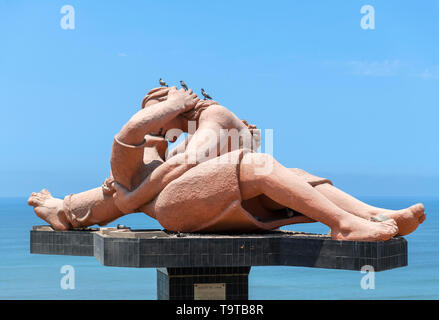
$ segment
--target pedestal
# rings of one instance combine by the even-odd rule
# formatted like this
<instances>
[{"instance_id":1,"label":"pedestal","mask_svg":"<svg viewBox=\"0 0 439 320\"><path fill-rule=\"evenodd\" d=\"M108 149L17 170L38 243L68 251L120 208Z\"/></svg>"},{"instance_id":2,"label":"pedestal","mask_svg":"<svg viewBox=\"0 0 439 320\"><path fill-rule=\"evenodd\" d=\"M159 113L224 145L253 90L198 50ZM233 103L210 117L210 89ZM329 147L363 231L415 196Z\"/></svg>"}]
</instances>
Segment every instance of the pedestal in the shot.
<instances>
[{"instance_id":1,"label":"pedestal","mask_svg":"<svg viewBox=\"0 0 439 320\"><path fill-rule=\"evenodd\" d=\"M93 256L105 266L144 268L157 268L157 299L227 299L248 299L248 275L252 266L292 266L352 270L361 270L363 266L367 265L377 272L406 266L408 262L407 249L407 241L400 236L386 241L369 242L365 241L346 241L334 240L326 235L287 231L277 231L255 234L188 234L174 233L163 230L139 230L107 228L65 231L55 231L49 226L35 226L30 235L30 253L64 255Z\"/></svg>"}]
</instances>

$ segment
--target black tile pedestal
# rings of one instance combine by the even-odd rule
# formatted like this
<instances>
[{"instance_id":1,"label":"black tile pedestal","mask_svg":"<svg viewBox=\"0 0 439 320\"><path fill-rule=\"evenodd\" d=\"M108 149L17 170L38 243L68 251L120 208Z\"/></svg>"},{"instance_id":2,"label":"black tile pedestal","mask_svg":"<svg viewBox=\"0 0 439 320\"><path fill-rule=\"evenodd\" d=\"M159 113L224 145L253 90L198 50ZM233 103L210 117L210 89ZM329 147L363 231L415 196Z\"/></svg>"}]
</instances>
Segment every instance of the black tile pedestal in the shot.
<instances>
[{"instance_id":1,"label":"black tile pedestal","mask_svg":"<svg viewBox=\"0 0 439 320\"><path fill-rule=\"evenodd\" d=\"M248 299L248 275L252 266L293 266L351 270L361 270L363 266L370 266L377 272L407 266L407 241L400 236L386 241L369 242L365 241L345 241L333 240L326 235L287 231L277 231L255 234L178 234L160 230L137 230L109 228L63 231L55 231L49 226L34 226L30 233L30 253L43 254L93 256L105 266L145 268L157 268L157 299Z\"/></svg>"}]
</instances>

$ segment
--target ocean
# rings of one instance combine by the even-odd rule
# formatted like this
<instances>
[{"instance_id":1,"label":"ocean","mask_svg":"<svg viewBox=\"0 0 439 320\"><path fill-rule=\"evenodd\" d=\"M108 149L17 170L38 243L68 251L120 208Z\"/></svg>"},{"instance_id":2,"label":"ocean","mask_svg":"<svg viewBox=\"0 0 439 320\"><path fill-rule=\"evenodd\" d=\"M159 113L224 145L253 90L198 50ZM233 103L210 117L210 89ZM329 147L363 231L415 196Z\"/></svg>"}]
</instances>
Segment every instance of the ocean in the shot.
<instances>
[{"instance_id":1,"label":"ocean","mask_svg":"<svg viewBox=\"0 0 439 320\"><path fill-rule=\"evenodd\" d=\"M114 300L137 299L155 300L157 296L156 287L156 268L147 269L104 267L93 257L38 255L29 253L29 232L33 225L47 224L35 216L31 207L27 205L25 198L0 198L0 299L105 299ZM365 275L358 271L335 270L312 268L274 266L270 267L252 267L249 277L249 299L260 300L333 299L439 299L439 247L438 243L439 219L439 198L391 198L363 197L362 200L376 206L392 209L399 209L407 207L415 202L424 202L428 219L413 234L406 236L408 243L408 267L375 273L374 289L363 290L361 286L361 280ZM137 213L123 217L108 226L115 226L119 223L135 228L162 228L156 221L141 213ZM61 268L65 265L73 266L75 271L75 288L71 290L62 289L61 282L62 277ZM319 223L288 226L282 229L317 233L327 233L330 229Z\"/></svg>"}]
</instances>

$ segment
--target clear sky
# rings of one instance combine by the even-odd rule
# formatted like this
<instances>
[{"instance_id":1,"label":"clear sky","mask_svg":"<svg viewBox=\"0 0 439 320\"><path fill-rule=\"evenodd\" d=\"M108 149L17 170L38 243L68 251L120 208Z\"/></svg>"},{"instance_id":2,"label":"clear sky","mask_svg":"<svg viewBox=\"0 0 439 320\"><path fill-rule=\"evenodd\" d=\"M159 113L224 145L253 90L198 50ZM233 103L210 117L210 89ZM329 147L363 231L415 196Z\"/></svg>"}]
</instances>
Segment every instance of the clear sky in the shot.
<instances>
[{"instance_id":1,"label":"clear sky","mask_svg":"<svg viewBox=\"0 0 439 320\"><path fill-rule=\"evenodd\" d=\"M236 114L261 128L274 130L274 157L287 167L298 167L332 179L336 185L355 195L439 195L439 128L439 1L360 0L280 1L180 1L36 1L0 0L0 196L26 196L45 187L59 196L99 186L108 175L112 138L137 110L145 93L157 85L160 77L172 85L182 79L198 93L201 86L218 101ZM68 4L75 8L75 30L61 29L61 7ZM362 5L372 5L375 10L375 29L365 30L360 26Z\"/></svg>"}]
</instances>

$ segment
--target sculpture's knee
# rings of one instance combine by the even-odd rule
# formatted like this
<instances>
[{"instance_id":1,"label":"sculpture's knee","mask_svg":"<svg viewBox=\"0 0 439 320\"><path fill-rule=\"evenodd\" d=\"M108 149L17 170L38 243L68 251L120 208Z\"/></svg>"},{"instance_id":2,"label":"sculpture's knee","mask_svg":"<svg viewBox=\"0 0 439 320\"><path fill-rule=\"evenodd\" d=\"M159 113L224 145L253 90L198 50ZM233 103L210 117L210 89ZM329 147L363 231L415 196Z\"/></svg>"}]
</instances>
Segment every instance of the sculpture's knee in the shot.
<instances>
[{"instance_id":1,"label":"sculpture's knee","mask_svg":"<svg viewBox=\"0 0 439 320\"><path fill-rule=\"evenodd\" d=\"M242 160L242 164L250 167L255 177L255 178L270 175L272 172L276 164L276 161L271 155L262 153L249 153L244 156Z\"/></svg>"}]
</instances>

